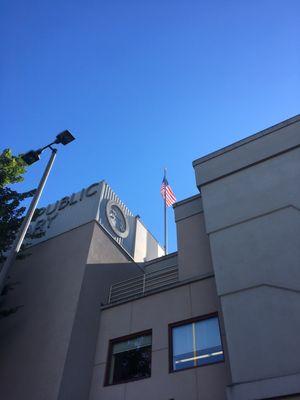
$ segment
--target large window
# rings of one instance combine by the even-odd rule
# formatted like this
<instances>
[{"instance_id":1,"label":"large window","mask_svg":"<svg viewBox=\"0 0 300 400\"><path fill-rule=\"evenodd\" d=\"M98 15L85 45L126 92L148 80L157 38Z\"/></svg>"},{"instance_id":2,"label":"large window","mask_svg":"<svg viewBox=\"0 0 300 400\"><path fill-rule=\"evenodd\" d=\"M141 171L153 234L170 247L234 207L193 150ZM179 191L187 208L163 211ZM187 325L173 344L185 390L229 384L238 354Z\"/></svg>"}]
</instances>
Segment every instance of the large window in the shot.
<instances>
[{"instance_id":1,"label":"large window","mask_svg":"<svg viewBox=\"0 0 300 400\"><path fill-rule=\"evenodd\" d=\"M151 359L152 337L151 331L149 331L110 341L108 364L105 384L108 385L122 383L134 380L146 378L151 376Z\"/></svg>"},{"instance_id":2,"label":"large window","mask_svg":"<svg viewBox=\"0 0 300 400\"><path fill-rule=\"evenodd\" d=\"M219 326L219 322L217 316L213 316L208 318L200 318L170 325L170 371L176 371L196 367L221 361L224 359Z\"/></svg>"}]
</instances>

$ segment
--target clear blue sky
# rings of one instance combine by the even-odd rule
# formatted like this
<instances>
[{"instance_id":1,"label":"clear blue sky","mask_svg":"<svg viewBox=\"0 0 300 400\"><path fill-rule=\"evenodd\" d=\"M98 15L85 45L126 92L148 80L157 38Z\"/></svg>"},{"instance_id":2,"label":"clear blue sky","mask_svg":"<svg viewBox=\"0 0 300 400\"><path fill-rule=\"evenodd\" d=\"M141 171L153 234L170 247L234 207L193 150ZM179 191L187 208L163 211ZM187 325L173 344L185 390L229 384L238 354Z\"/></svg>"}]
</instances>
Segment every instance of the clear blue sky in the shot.
<instances>
[{"instance_id":1,"label":"clear blue sky","mask_svg":"<svg viewBox=\"0 0 300 400\"><path fill-rule=\"evenodd\" d=\"M179 201L197 193L191 161L199 157L299 113L300 93L300 0L294 0L181 0L91 1L76 0L20 1L2 0L0 16L1 57L0 70L0 116L1 148L10 147L16 154L43 145L64 129L70 129L78 140L65 148L61 148L42 200L44 205L104 178L134 213L140 214L146 225L162 243L163 237L162 202L159 192L164 166L168 168L169 181ZM33 188L40 176L47 157L45 153L42 161L29 168L25 182L20 188ZM170 208L170 250L176 250L176 236L172 210Z\"/></svg>"}]
</instances>

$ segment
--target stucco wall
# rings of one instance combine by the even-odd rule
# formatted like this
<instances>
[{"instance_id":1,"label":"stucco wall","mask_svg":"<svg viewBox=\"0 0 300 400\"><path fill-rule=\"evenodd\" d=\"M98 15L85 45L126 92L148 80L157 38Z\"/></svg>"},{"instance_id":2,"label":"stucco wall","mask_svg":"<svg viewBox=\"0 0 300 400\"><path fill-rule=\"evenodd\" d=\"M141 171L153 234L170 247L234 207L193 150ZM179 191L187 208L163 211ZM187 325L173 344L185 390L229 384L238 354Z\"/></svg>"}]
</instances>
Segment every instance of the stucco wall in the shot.
<instances>
[{"instance_id":1,"label":"stucco wall","mask_svg":"<svg viewBox=\"0 0 300 400\"><path fill-rule=\"evenodd\" d=\"M107 298L110 284L117 280L125 279L140 272L137 265L129 261L128 257L101 228L97 222L91 222L59 236L52 238L29 249L31 256L22 261L18 261L13 268L12 279L21 282L7 297L4 306L25 305L17 313L1 320L0 329L0 398L7 400L83 400L88 398L97 336L100 306Z\"/></svg>"},{"instance_id":2,"label":"stucco wall","mask_svg":"<svg viewBox=\"0 0 300 400\"><path fill-rule=\"evenodd\" d=\"M178 254L179 280L189 279L201 275L213 272L209 239L206 230L201 196L197 195L178 203L174 207L177 232Z\"/></svg>"},{"instance_id":3,"label":"stucco wall","mask_svg":"<svg viewBox=\"0 0 300 400\"><path fill-rule=\"evenodd\" d=\"M112 238L105 233L98 223L95 223L89 249L85 271L80 292L77 303L77 307L75 316L62 378L61 380L58 400L83 400L88 399L93 368L93 363L99 326L100 308L102 303L106 303L108 296L110 285L115 282L135 276L141 272L137 265L129 261L125 252L115 244Z\"/></svg>"},{"instance_id":4,"label":"stucco wall","mask_svg":"<svg viewBox=\"0 0 300 400\"><path fill-rule=\"evenodd\" d=\"M228 347L233 383L228 392L229 399L248 399L267 398L300 392L300 350L298 346L300 325L300 184L300 118L298 117L238 144L196 162L196 178L201 187L206 226L209 236L218 294L221 301L228 342Z\"/></svg>"},{"instance_id":5,"label":"stucco wall","mask_svg":"<svg viewBox=\"0 0 300 400\"><path fill-rule=\"evenodd\" d=\"M153 236L147 229L140 219L139 217L135 217L136 221L136 228L134 250L134 255L133 257L136 262L142 262L154 259L160 257L164 255L164 250L159 244Z\"/></svg>"},{"instance_id":6,"label":"stucco wall","mask_svg":"<svg viewBox=\"0 0 300 400\"><path fill-rule=\"evenodd\" d=\"M113 307L102 310L93 377L89 400L154 400L164 400L169 399L188 400L225 400L225 387L228 382L226 363L221 363L169 374L168 356L169 352L168 333L168 324L189 318L208 314L214 312L218 309L218 301L213 277L201 280L182 286ZM152 373L150 378L129 383L104 387L103 384L107 358L109 340L133 333L142 331L152 328ZM225 343L224 330L222 326L222 336Z\"/></svg>"},{"instance_id":7,"label":"stucco wall","mask_svg":"<svg viewBox=\"0 0 300 400\"><path fill-rule=\"evenodd\" d=\"M12 274L12 280L21 282L7 297L4 306L25 305L17 313L1 320L0 329L0 397L6 400L56 400L62 375L80 290L93 229L92 224L87 224L30 248L31 256L15 263Z\"/></svg>"}]
</instances>

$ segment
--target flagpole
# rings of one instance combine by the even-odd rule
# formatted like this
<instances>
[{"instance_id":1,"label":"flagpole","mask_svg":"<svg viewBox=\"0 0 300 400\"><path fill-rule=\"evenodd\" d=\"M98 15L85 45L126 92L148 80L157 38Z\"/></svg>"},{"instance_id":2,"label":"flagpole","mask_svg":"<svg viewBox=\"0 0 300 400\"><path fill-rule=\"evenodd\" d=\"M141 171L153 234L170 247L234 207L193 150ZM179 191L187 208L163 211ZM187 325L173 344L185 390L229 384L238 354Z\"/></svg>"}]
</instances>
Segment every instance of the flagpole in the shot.
<instances>
[{"instance_id":1,"label":"flagpole","mask_svg":"<svg viewBox=\"0 0 300 400\"><path fill-rule=\"evenodd\" d=\"M164 190L164 245L165 255L167 255L167 213L166 196L166 185L165 183ZM164 179L166 182L166 168L164 168Z\"/></svg>"}]
</instances>

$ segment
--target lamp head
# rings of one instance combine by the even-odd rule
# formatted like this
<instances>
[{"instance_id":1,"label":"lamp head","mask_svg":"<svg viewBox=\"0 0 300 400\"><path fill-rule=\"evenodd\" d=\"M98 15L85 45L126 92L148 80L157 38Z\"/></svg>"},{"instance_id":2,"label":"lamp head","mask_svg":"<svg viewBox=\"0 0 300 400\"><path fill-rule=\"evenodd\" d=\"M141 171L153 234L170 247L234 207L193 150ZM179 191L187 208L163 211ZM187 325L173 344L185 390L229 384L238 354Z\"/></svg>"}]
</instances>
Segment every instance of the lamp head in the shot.
<instances>
[{"instance_id":1,"label":"lamp head","mask_svg":"<svg viewBox=\"0 0 300 400\"><path fill-rule=\"evenodd\" d=\"M66 145L76 139L74 137L67 129L56 136L56 138L55 143L57 144L62 143L60 144Z\"/></svg>"},{"instance_id":2,"label":"lamp head","mask_svg":"<svg viewBox=\"0 0 300 400\"><path fill-rule=\"evenodd\" d=\"M34 163L40 159L40 155L41 151L40 150L34 151L36 150L32 150L26 153L21 155L21 159L28 165L30 165Z\"/></svg>"}]
</instances>

